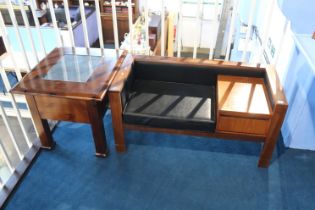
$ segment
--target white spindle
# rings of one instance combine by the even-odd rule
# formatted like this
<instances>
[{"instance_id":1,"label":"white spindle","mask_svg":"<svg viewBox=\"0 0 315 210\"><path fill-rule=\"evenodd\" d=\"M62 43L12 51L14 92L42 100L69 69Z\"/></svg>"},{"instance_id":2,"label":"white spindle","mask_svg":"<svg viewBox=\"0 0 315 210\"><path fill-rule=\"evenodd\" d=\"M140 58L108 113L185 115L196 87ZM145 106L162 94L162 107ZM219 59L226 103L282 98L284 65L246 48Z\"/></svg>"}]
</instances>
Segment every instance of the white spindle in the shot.
<instances>
[{"instance_id":1,"label":"white spindle","mask_svg":"<svg viewBox=\"0 0 315 210\"><path fill-rule=\"evenodd\" d=\"M253 22L256 8L256 4L257 0L252 0L251 7L249 15L248 23L247 28L246 37L244 45L244 47L242 55L242 62L246 62L247 60L247 53L250 40L251 32L252 34Z\"/></svg>"},{"instance_id":2,"label":"white spindle","mask_svg":"<svg viewBox=\"0 0 315 210\"><path fill-rule=\"evenodd\" d=\"M24 137L26 141L29 148L33 145L32 144L27 134L27 132L23 121L22 118L20 111L18 107L15 99L13 95L14 94L9 93L10 101L12 105L18 120L20 126ZM11 86L8 78L2 66L0 64L0 74L2 78L2 80L6 89L9 90L11 89Z\"/></svg>"},{"instance_id":3,"label":"white spindle","mask_svg":"<svg viewBox=\"0 0 315 210\"><path fill-rule=\"evenodd\" d=\"M29 3L30 1L30 6L32 13L32 14L34 21L36 30L39 38L39 42L40 44L41 50L44 54L44 57L46 57L47 53L47 51L46 51L44 42L42 33L41 33L39 20L38 19L36 15L36 9L34 8L37 8L37 1L35 0L30 0Z\"/></svg>"},{"instance_id":4,"label":"white spindle","mask_svg":"<svg viewBox=\"0 0 315 210\"><path fill-rule=\"evenodd\" d=\"M263 54L264 50L267 45L267 41L269 33L269 31L273 14L274 8L276 1L277 0L272 0L272 1L266 16L266 20L264 24L264 30L262 36L262 42L259 51L257 59L257 63L262 63L263 58Z\"/></svg>"},{"instance_id":5,"label":"white spindle","mask_svg":"<svg viewBox=\"0 0 315 210\"><path fill-rule=\"evenodd\" d=\"M3 39L4 44L8 54L10 57L15 68L15 72L18 79L20 81L22 78L21 70L17 64L16 58L15 57L13 53L11 42L8 36L4 23L3 18L1 12L0 14L0 27L1 35Z\"/></svg>"},{"instance_id":6,"label":"white spindle","mask_svg":"<svg viewBox=\"0 0 315 210\"><path fill-rule=\"evenodd\" d=\"M177 57L180 58L181 56L182 40L181 41L182 37L182 26L183 28L182 21L183 23L182 18L183 20L182 11L182 1L180 1L179 10L178 24L177 22L178 25L177 30L178 28L177 41Z\"/></svg>"},{"instance_id":7,"label":"white spindle","mask_svg":"<svg viewBox=\"0 0 315 210\"><path fill-rule=\"evenodd\" d=\"M59 29L58 26L54 10L54 6L52 0L48 0L48 4L49 8L52 21L55 32L57 38L57 42L59 47L63 47L64 46L62 37Z\"/></svg>"},{"instance_id":8,"label":"white spindle","mask_svg":"<svg viewBox=\"0 0 315 210\"><path fill-rule=\"evenodd\" d=\"M145 40L147 52L148 56L150 52L149 37L149 15L148 0L145 0Z\"/></svg>"},{"instance_id":9,"label":"white spindle","mask_svg":"<svg viewBox=\"0 0 315 210\"><path fill-rule=\"evenodd\" d=\"M20 32L19 29L13 7L12 2L10 0L6 0L6 4L8 5L8 9L11 20L14 27L13 27L15 31L16 36L18 40L19 46L22 50L24 56L23 59L24 59L26 64L27 64L27 70L30 71L31 69L31 68L27 55L25 47L22 41L22 37Z\"/></svg>"},{"instance_id":10,"label":"white spindle","mask_svg":"<svg viewBox=\"0 0 315 210\"><path fill-rule=\"evenodd\" d=\"M215 27L213 31L215 32L215 35L213 36L212 37L210 41L211 41L210 44L209 59L213 59L215 44L216 44L215 42L217 38L219 25L219 21L220 21L218 17L219 4L219 0L216 0L215 3L214 13L213 20L215 24L214 25ZM211 22L210 23L211 25Z\"/></svg>"},{"instance_id":11,"label":"white spindle","mask_svg":"<svg viewBox=\"0 0 315 210\"><path fill-rule=\"evenodd\" d=\"M195 27L196 31L194 38L193 56L194 60L197 56L197 48L200 41L200 34L201 30L199 29L201 29L200 24L201 26L202 9L202 0L198 0L197 6L196 21Z\"/></svg>"},{"instance_id":12,"label":"white spindle","mask_svg":"<svg viewBox=\"0 0 315 210\"><path fill-rule=\"evenodd\" d=\"M233 5L232 17L231 18L229 32L228 37L227 48L225 57L225 61L229 61L230 57L231 46L233 41L233 38L235 30L235 26L238 10L239 4L239 0L234 0Z\"/></svg>"},{"instance_id":13,"label":"white spindle","mask_svg":"<svg viewBox=\"0 0 315 210\"><path fill-rule=\"evenodd\" d=\"M11 100L8 96L8 94L6 94L0 93L0 101L7 102L11 102ZM17 103L26 103L25 97L21 95L18 95L14 98L16 98Z\"/></svg>"},{"instance_id":14,"label":"white spindle","mask_svg":"<svg viewBox=\"0 0 315 210\"><path fill-rule=\"evenodd\" d=\"M85 46L86 48L90 48L88 34L87 28L86 17L85 13L84 4L83 0L79 0L80 7L81 19L83 28L83 32L84 36Z\"/></svg>"},{"instance_id":15,"label":"white spindle","mask_svg":"<svg viewBox=\"0 0 315 210\"><path fill-rule=\"evenodd\" d=\"M99 7L100 3L99 0L95 0L95 7L96 13L97 23L98 29L99 41L100 47L103 51L104 47L103 34L102 29L102 25L100 11L100 5Z\"/></svg>"},{"instance_id":16,"label":"white spindle","mask_svg":"<svg viewBox=\"0 0 315 210\"><path fill-rule=\"evenodd\" d=\"M12 117L16 117L16 111L12 108L5 108L5 109L7 116ZM20 110L21 115L22 117L27 119L31 119L31 115L29 111L27 110ZM2 100L3 96L2 98L0 93L0 97ZM8 101L11 102L11 101L12 100ZM7 99L9 99L8 97ZM4 101L6 101L5 99Z\"/></svg>"},{"instance_id":17,"label":"white spindle","mask_svg":"<svg viewBox=\"0 0 315 210\"><path fill-rule=\"evenodd\" d=\"M165 54L165 0L162 0L161 16L161 56L164 56Z\"/></svg>"},{"instance_id":18,"label":"white spindle","mask_svg":"<svg viewBox=\"0 0 315 210\"><path fill-rule=\"evenodd\" d=\"M1 14L0 16L0 20L1 32L4 43L6 47L6 49L9 54L15 68L15 72L19 81L20 79L21 81L22 77L20 68L17 64L17 62L13 53L13 52L10 41L8 38L6 30L4 26L4 22ZM22 120L22 115L20 111L17 107L15 99L13 95L9 94L9 99L13 106L13 110L15 111L17 117L23 134L29 147L31 146L31 143L27 135L26 129L24 124ZM4 70L2 66L0 66L1 70L2 78L7 90L10 90L11 88L10 84L7 78ZM25 104L25 100L23 96L23 101ZM34 122L32 118L31 118L33 123L34 125ZM29 109L28 105L26 104L28 109Z\"/></svg>"},{"instance_id":19,"label":"white spindle","mask_svg":"<svg viewBox=\"0 0 315 210\"><path fill-rule=\"evenodd\" d=\"M1 152L3 156L7 166L8 166L10 172L12 173L14 172L14 168L12 163L11 162L9 158L9 156L5 149L4 148L2 143L2 139L0 139L0 154ZM0 103L0 107L3 107L2 106ZM0 108L1 110L2 108Z\"/></svg>"},{"instance_id":20,"label":"white spindle","mask_svg":"<svg viewBox=\"0 0 315 210\"><path fill-rule=\"evenodd\" d=\"M10 137L14 147L17 152L19 159L22 160L23 158L23 156L19 148L18 149L17 141L14 135L13 136L13 132L12 127L11 127L6 114L1 102L0 103L0 115L1 115L6 128Z\"/></svg>"},{"instance_id":21,"label":"white spindle","mask_svg":"<svg viewBox=\"0 0 315 210\"><path fill-rule=\"evenodd\" d=\"M71 20L70 15L68 0L63 0L65 13L67 24L67 26L69 33L71 44L72 47L75 47L74 37L73 32Z\"/></svg>"},{"instance_id":22,"label":"white spindle","mask_svg":"<svg viewBox=\"0 0 315 210\"><path fill-rule=\"evenodd\" d=\"M133 35L134 37L133 32L133 12L132 1L130 0L128 0L128 16L129 30L130 48L130 52L133 53Z\"/></svg>"},{"instance_id":23,"label":"white spindle","mask_svg":"<svg viewBox=\"0 0 315 210\"><path fill-rule=\"evenodd\" d=\"M119 49L119 45L118 30L117 17L116 8L116 4L115 0L111 0L112 9L112 13L113 27L114 36L115 48L117 50Z\"/></svg>"},{"instance_id":24,"label":"white spindle","mask_svg":"<svg viewBox=\"0 0 315 210\"><path fill-rule=\"evenodd\" d=\"M19 0L20 11L21 11L22 16L25 27L27 31L28 37L31 44L31 49L37 63L39 63L40 59L37 53L37 51L35 47L35 43L33 37L30 27L30 26L25 10L22 0Z\"/></svg>"}]
</instances>

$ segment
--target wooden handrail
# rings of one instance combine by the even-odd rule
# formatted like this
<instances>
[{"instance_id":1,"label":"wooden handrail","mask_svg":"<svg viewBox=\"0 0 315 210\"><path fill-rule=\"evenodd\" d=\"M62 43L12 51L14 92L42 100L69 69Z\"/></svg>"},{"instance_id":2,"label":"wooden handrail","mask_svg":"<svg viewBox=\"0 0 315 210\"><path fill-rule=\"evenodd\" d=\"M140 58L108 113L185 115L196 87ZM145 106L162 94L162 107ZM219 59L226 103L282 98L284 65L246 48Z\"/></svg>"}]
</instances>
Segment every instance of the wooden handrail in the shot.
<instances>
[{"instance_id":1,"label":"wooden handrail","mask_svg":"<svg viewBox=\"0 0 315 210\"><path fill-rule=\"evenodd\" d=\"M132 55L128 53L122 62L122 63L117 70L117 72L114 79L112 81L111 85L109 89L110 92L121 92L128 77L132 69L132 64L134 61L134 59Z\"/></svg>"},{"instance_id":2,"label":"wooden handrail","mask_svg":"<svg viewBox=\"0 0 315 210\"><path fill-rule=\"evenodd\" d=\"M275 68L273 65L270 65L266 67L267 80L272 98L274 103L274 105L281 105L288 106L287 100L284 93L282 86L279 79Z\"/></svg>"}]
</instances>

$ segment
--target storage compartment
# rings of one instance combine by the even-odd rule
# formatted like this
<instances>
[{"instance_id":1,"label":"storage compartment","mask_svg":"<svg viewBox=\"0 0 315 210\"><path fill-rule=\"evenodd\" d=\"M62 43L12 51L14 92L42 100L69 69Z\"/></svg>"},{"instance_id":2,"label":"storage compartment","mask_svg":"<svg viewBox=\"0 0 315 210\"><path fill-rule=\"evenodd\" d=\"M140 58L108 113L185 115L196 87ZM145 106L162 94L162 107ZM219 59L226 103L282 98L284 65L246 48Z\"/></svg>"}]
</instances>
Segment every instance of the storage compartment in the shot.
<instances>
[{"instance_id":1,"label":"storage compartment","mask_svg":"<svg viewBox=\"0 0 315 210\"><path fill-rule=\"evenodd\" d=\"M271 104L263 78L257 78L233 76L218 75L217 88L217 105L218 109L217 114L217 124L216 128L217 132L250 134L257 135L265 137L269 129L271 114Z\"/></svg>"},{"instance_id":2,"label":"storage compartment","mask_svg":"<svg viewBox=\"0 0 315 210\"><path fill-rule=\"evenodd\" d=\"M217 123L217 129L218 131L233 132L251 134L260 135L265 136L268 130L269 126L269 120L259 119L254 119L238 117L223 116L221 115Z\"/></svg>"}]
</instances>

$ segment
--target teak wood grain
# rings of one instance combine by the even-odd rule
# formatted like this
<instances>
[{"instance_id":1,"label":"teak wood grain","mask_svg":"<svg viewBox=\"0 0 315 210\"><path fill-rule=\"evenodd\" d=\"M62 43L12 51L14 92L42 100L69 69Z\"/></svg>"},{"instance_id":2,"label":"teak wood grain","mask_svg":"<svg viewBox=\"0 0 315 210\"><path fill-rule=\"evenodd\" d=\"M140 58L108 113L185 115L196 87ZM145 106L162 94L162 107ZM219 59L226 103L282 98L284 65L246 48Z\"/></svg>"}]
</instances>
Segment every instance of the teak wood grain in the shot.
<instances>
[{"instance_id":1,"label":"teak wood grain","mask_svg":"<svg viewBox=\"0 0 315 210\"><path fill-rule=\"evenodd\" d=\"M34 98L34 96L28 95L26 95L26 99L29 106L29 107L34 123L40 139L41 140L42 148L48 149L52 149L53 148L55 143L54 143L47 119L45 119L41 118L40 112L39 112L37 104Z\"/></svg>"},{"instance_id":2,"label":"teak wood grain","mask_svg":"<svg viewBox=\"0 0 315 210\"><path fill-rule=\"evenodd\" d=\"M113 81L109 91L112 110L114 134L115 138L116 149L121 152L126 150L124 135L124 129L161 132L168 133L213 137L227 139L237 139L259 141L264 142L264 146L261 152L258 164L259 167L268 167L271 159L272 155L288 105L278 77L273 66L268 66L264 69L258 65L254 65L237 62L231 62L202 59L180 58L152 56L132 56L127 56ZM264 78L250 78L244 77L240 78L225 76L221 77L222 85L223 92L217 93L217 101L222 101L217 106L217 110L220 116L216 124L220 126L214 133L185 130L180 130L164 128L160 128L127 124L123 123L122 102L121 93L124 87L125 82L132 70L132 64L137 61L145 62L155 64L159 63L164 64L189 65L209 67L219 69L232 69L236 71L241 71L245 70L258 71L266 75ZM244 96L243 85L245 84L246 96L244 101ZM237 104L239 97L242 98L241 104ZM236 82L243 83L239 86L235 85ZM224 80L228 80L228 83L224 83ZM229 84L234 82L234 86Z\"/></svg>"},{"instance_id":3,"label":"teak wood grain","mask_svg":"<svg viewBox=\"0 0 315 210\"><path fill-rule=\"evenodd\" d=\"M218 105L218 111L225 111L238 112L247 115L255 114L259 115L263 115L270 116L271 110L270 103L267 96L268 94L264 82L263 78L255 78L235 76L218 75L217 83Z\"/></svg>"},{"instance_id":4,"label":"teak wood grain","mask_svg":"<svg viewBox=\"0 0 315 210\"><path fill-rule=\"evenodd\" d=\"M77 122L87 123L90 122L88 114L88 108L85 101L83 100L74 99L70 99L58 97L42 95L38 95L34 96L37 105L39 103L38 110L42 119L59 120Z\"/></svg>"},{"instance_id":5,"label":"teak wood grain","mask_svg":"<svg viewBox=\"0 0 315 210\"><path fill-rule=\"evenodd\" d=\"M50 53L29 73L21 80L17 86L12 89L12 92L18 94L33 94L31 95L42 94L51 95L75 99L92 100L102 100L116 72L117 61L120 55L120 51L110 50L78 48L56 48ZM65 54L70 54L92 56L102 56L101 63L93 72L87 82L78 82L54 80L42 79L48 72Z\"/></svg>"},{"instance_id":6,"label":"teak wood grain","mask_svg":"<svg viewBox=\"0 0 315 210\"><path fill-rule=\"evenodd\" d=\"M272 111L266 87L263 78L244 77L224 75L218 75L217 80L217 128L216 126L217 132L229 132L253 134L265 137L268 132L270 121Z\"/></svg>"}]
</instances>

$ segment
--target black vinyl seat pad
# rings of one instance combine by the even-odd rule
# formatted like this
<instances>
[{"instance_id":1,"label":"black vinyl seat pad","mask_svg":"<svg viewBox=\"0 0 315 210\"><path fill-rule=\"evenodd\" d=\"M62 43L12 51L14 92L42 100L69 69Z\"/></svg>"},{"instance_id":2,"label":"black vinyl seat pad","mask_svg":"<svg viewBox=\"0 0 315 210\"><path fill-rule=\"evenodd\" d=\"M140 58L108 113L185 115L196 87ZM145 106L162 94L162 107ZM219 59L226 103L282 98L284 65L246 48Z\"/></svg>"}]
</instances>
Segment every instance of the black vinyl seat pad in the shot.
<instances>
[{"instance_id":1,"label":"black vinyl seat pad","mask_svg":"<svg viewBox=\"0 0 315 210\"><path fill-rule=\"evenodd\" d=\"M210 86L178 83L158 81L136 80L129 95L129 99L124 110L124 121L127 123L167 128L186 129L208 131L213 131L215 126L215 86Z\"/></svg>"}]
</instances>

